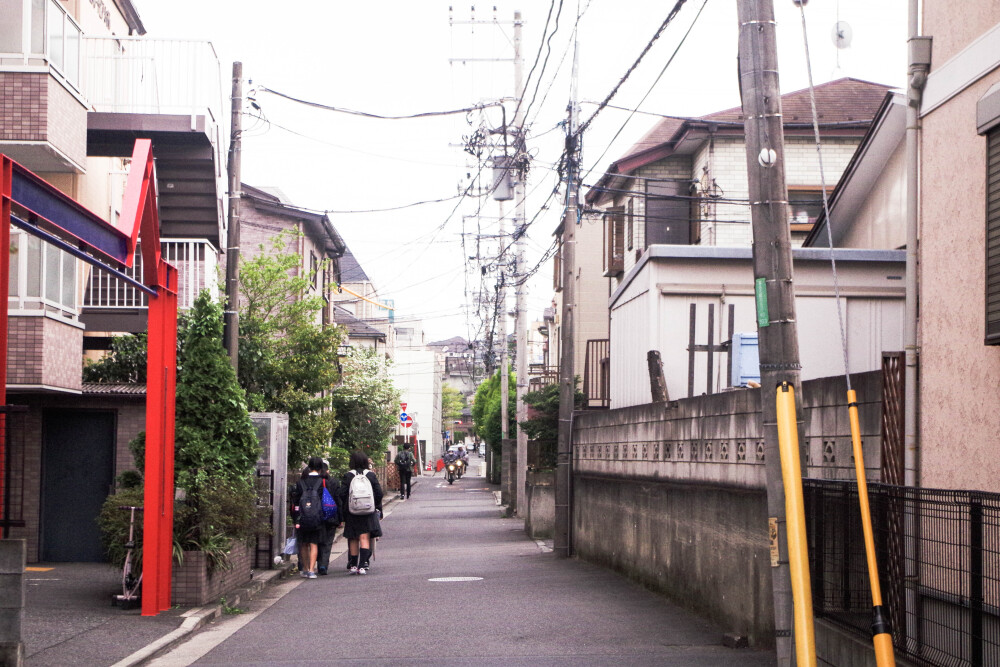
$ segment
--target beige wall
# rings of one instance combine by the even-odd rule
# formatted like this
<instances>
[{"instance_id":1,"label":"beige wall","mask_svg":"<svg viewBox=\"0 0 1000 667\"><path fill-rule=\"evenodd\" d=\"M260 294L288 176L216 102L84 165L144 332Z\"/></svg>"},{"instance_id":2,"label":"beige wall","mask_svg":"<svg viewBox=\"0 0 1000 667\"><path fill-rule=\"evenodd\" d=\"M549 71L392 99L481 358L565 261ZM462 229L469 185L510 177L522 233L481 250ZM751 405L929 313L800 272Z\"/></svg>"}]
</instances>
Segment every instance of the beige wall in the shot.
<instances>
[{"instance_id":1,"label":"beige wall","mask_svg":"<svg viewBox=\"0 0 1000 667\"><path fill-rule=\"evenodd\" d=\"M994 71L924 118L921 149L920 331L921 335L920 396L920 484L928 487L996 490L1000 471L1000 459L995 455L997 434L1000 430L1000 347L984 346L985 315L984 294L985 268L985 139L976 134L976 103L990 86L1000 81L1000 71ZM935 62L948 53L952 30L967 39L1000 19L1000 5L993 3L973 3L954 15L966 14L969 30L950 22L947 29L935 28ZM954 5L929 1L928 21ZM992 5L988 24L985 17L973 18L985 13L982 4ZM944 48L938 49L938 33Z\"/></svg>"},{"instance_id":2,"label":"beige wall","mask_svg":"<svg viewBox=\"0 0 1000 667\"><path fill-rule=\"evenodd\" d=\"M952 0L922 0L923 26L922 34L933 36L933 67L939 67L984 33L986 29L1000 23L1000 3L989 0L978 0L970 2L956 2Z\"/></svg>"},{"instance_id":3,"label":"beige wall","mask_svg":"<svg viewBox=\"0 0 1000 667\"><path fill-rule=\"evenodd\" d=\"M906 194L905 141L901 141L872 187L848 231L837 247L860 248L889 248L896 249L905 247L906 239Z\"/></svg>"}]
</instances>

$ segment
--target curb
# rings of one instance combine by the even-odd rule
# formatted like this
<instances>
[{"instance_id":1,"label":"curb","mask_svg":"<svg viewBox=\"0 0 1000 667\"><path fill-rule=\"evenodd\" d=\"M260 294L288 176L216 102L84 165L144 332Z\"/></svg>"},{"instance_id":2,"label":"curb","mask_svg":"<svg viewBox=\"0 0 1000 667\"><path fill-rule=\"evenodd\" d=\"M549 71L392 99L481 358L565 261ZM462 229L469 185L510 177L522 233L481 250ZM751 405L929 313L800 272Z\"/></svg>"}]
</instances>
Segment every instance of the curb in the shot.
<instances>
[{"instance_id":1,"label":"curb","mask_svg":"<svg viewBox=\"0 0 1000 667\"><path fill-rule=\"evenodd\" d=\"M215 606L195 608L187 612L186 617L180 627L113 665L112 667L131 667L145 664L182 643L206 624L223 614L223 605L220 603ZM290 574L292 567L290 562L277 569L264 571L247 584L227 593L224 597L228 606L237 606L242 602L252 598L267 586L272 584L275 580L287 578Z\"/></svg>"},{"instance_id":2,"label":"curb","mask_svg":"<svg viewBox=\"0 0 1000 667\"><path fill-rule=\"evenodd\" d=\"M197 607L185 612L186 618L178 628L116 663L111 667L134 667L143 665L179 646L208 623L223 614L223 605L220 603L213 606ZM263 589L279 580L289 578L295 566L291 561L284 561L282 565L276 569L264 571L256 576L247 584L227 592L223 597L226 601L226 605L232 607L239 606L243 601L251 599ZM398 502L397 495L383 501L383 511L387 512L389 508ZM333 544L343 541L342 528L338 528Z\"/></svg>"}]
</instances>

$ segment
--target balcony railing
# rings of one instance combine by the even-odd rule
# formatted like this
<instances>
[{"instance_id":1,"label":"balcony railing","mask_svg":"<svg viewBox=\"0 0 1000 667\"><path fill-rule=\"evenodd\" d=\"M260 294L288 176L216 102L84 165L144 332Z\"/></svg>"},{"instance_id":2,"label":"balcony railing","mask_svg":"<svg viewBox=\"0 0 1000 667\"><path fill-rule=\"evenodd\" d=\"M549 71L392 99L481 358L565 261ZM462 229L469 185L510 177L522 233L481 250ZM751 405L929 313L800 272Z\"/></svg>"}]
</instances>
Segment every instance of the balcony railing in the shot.
<instances>
[{"instance_id":1,"label":"balcony railing","mask_svg":"<svg viewBox=\"0 0 1000 667\"><path fill-rule=\"evenodd\" d=\"M212 43L199 40L163 40L140 37L116 37L87 36L82 39L82 92L98 112L198 115L209 113L217 124L222 117L224 102L220 63Z\"/></svg>"},{"instance_id":2,"label":"balcony railing","mask_svg":"<svg viewBox=\"0 0 1000 667\"><path fill-rule=\"evenodd\" d=\"M178 269L178 307L182 309L191 308L201 289L207 289L214 294L217 282L218 252L208 240L171 240L160 243L163 258ZM106 272L95 268L91 272L83 304L84 308L132 309L147 307L146 296L144 292L115 278ZM142 254L137 250L133 266L125 271L130 277L142 282Z\"/></svg>"}]
</instances>

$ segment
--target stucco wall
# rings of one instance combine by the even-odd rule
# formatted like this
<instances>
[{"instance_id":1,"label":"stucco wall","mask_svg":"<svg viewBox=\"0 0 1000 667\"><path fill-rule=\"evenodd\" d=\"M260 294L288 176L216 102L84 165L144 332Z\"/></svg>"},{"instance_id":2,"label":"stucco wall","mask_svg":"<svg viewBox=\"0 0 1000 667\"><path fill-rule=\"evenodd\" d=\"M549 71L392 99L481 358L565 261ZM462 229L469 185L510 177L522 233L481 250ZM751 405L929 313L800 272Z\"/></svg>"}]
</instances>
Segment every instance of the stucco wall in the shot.
<instances>
[{"instance_id":1,"label":"stucco wall","mask_svg":"<svg viewBox=\"0 0 1000 667\"><path fill-rule=\"evenodd\" d=\"M976 134L976 103L989 87L1000 80L1000 72L994 71L924 118L921 151L921 217L920 318L921 337L920 394L920 485L928 487L995 490L1000 473L1000 459L995 454L996 433L1000 432L1000 412L997 408L1000 372L1000 348L983 345L985 325L985 139ZM972 16L965 16L962 27L950 20L943 49L946 54L953 30L963 34L1000 19L1000 6L993 4L990 21L977 24ZM932 16L946 20L939 13L954 8L943 3L929 3L928 25ZM942 56L935 33L935 63ZM969 7L968 11L980 15L985 9Z\"/></svg>"},{"instance_id":2,"label":"stucco wall","mask_svg":"<svg viewBox=\"0 0 1000 667\"><path fill-rule=\"evenodd\" d=\"M901 141L877 178L844 237L837 243L838 247L861 248L898 248L905 247L906 239L906 194L905 141ZM820 245L826 245L825 236Z\"/></svg>"},{"instance_id":3,"label":"stucco wall","mask_svg":"<svg viewBox=\"0 0 1000 667\"><path fill-rule=\"evenodd\" d=\"M921 4L923 23L922 34L933 36L933 62L935 66L940 66L955 55L989 28L1000 22L1000 4L993 2L965 2L958 4L949 0L923 0ZM955 11L960 7L962 11Z\"/></svg>"}]
</instances>

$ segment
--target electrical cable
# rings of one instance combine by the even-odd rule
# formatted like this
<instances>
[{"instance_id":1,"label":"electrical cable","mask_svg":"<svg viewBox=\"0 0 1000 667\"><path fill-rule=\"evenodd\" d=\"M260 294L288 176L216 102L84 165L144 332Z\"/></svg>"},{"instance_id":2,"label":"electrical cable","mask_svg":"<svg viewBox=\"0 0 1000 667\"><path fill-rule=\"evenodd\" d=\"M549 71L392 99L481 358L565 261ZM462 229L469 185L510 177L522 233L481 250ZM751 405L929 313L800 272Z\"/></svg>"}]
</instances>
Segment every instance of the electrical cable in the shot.
<instances>
[{"instance_id":1,"label":"electrical cable","mask_svg":"<svg viewBox=\"0 0 1000 667\"><path fill-rule=\"evenodd\" d=\"M579 127L576 131L576 136L581 137L586 130L602 110L614 97L633 72L638 66L665 29L679 12L686 0L677 0L675 5L634 62L590 117L583 123Z\"/></svg>"},{"instance_id":2,"label":"electrical cable","mask_svg":"<svg viewBox=\"0 0 1000 667\"><path fill-rule=\"evenodd\" d=\"M330 111L369 118L387 120L403 120L462 114L466 114L479 110L492 107L502 106L502 102L489 102L458 109L415 113L416 114L392 115L387 115L349 109L306 100L263 86L258 86L257 91L265 92L303 105Z\"/></svg>"},{"instance_id":3,"label":"electrical cable","mask_svg":"<svg viewBox=\"0 0 1000 667\"><path fill-rule=\"evenodd\" d=\"M703 0L702 4L694 18L674 50L657 76L645 94L636 105L636 108L641 107L666 72L683 46L702 13L709 0ZM598 158L581 178L581 181L587 178L593 170L601 161L624 130L635 114L634 109L626 118Z\"/></svg>"}]
</instances>

